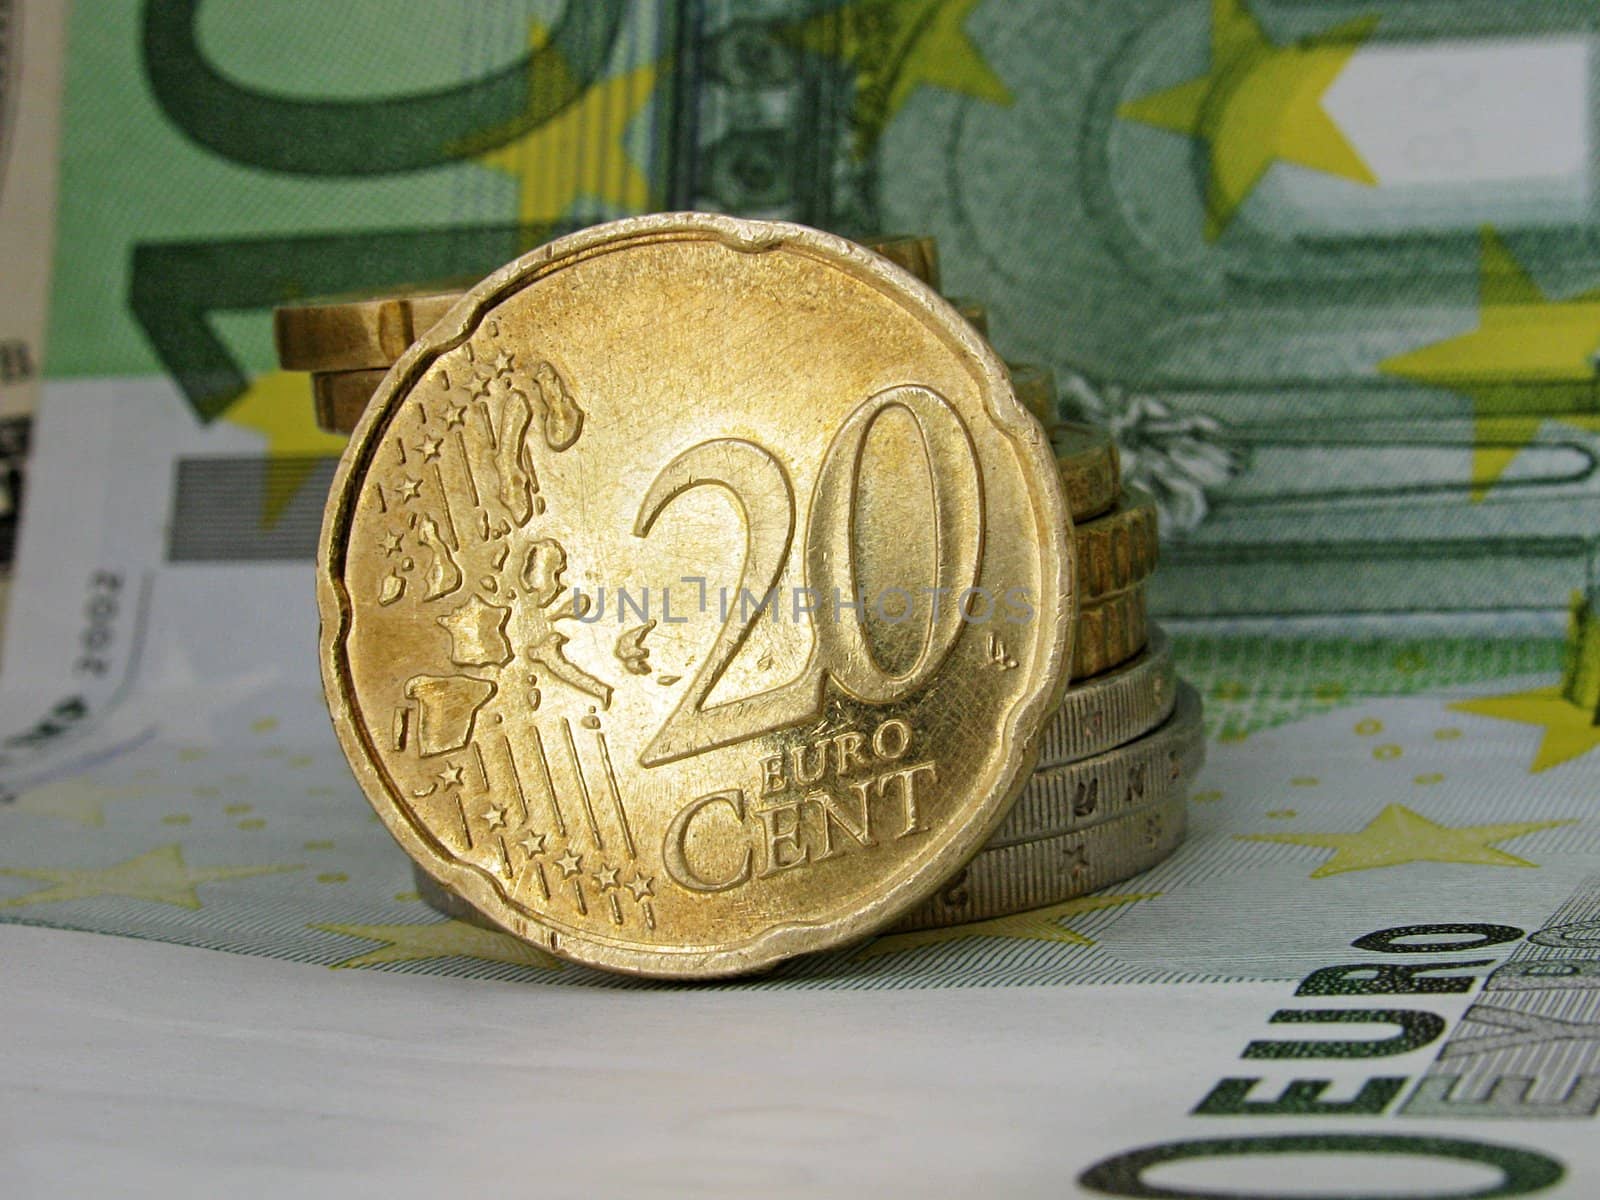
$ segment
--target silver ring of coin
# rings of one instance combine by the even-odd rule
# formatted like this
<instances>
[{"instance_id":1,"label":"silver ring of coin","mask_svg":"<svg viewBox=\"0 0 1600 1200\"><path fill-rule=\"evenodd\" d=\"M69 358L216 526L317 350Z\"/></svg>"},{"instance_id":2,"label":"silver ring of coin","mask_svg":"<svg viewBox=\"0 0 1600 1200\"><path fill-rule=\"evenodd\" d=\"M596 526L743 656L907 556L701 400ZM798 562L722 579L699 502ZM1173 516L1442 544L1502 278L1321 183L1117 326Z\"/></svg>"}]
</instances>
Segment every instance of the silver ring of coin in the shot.
<instances>
[{"instance_id":1,"label":"silver ring of coin","mask_svg":"<svg viewBox=\"0 0 1600 1200\"><path fill-rule=\"evenodd\" d=\"M945 927L1002 916L1064 902L1124 880L1156 865L1178 848L1186 828L1186 793L1182 788L1169 797L1081 831L982 851L944 887L885 932L898 932Z\"/></svg>"},{"instance_id":2,"label":"silver ring of coin","mask_svg":"<svg viewBox=\"0 0 1600 1200\"><path fill-rule=\"evenodd\" d=\"M1196 690L1180 682L1173 714L1158 728L1125 745L1082 761L1035 769L1017 800L986 845L985 851L1010 843L1048 838L1098 824L1180 792L1203 766L1205 748L1201 700Z\"/></svg>"},{"instance_id":3,"label":"silver ring of coin","mask_svg":"<svg viewBox=\"0 0 1600 1200\"><path fill-rule=\"evenodd\" d=\"M1152 627L1147 648L1125 665L1072 686L1065 694L1058 711L1043 731L1038 762L1041 768L1082 760L1133 741L1168 719L1177 700L1177 680L1170 639L1158 628Z\"/></svg>"}]
</instances>

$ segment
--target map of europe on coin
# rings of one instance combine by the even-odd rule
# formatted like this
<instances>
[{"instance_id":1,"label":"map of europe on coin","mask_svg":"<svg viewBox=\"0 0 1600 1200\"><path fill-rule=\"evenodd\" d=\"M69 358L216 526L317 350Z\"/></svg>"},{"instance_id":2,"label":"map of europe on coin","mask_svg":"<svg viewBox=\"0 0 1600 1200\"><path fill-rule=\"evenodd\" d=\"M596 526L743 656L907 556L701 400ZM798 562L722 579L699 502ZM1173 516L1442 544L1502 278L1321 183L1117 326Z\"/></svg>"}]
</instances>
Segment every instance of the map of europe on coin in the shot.
<instances>
[{"instance_id":1,"label":"map of europe on coin","mask_svg":"<svg viewBox=\"0 0 1600 1200\"><path fill-rule=\"evenodd\" d=\"M621 221L551 243L487 278L393 367L343 457L323 530L319 575L324 680L341 743L379 817L423 868L494 921L542 948L599 966L661 976L729 975L867 934L924 899L985 841L1024 782L1066 679L1073 615L1071 529L1050 444L1012 394L1002 364L957 313L920 282L858 246L802 227L684 214Z\"/></svg>"}]
</instances>

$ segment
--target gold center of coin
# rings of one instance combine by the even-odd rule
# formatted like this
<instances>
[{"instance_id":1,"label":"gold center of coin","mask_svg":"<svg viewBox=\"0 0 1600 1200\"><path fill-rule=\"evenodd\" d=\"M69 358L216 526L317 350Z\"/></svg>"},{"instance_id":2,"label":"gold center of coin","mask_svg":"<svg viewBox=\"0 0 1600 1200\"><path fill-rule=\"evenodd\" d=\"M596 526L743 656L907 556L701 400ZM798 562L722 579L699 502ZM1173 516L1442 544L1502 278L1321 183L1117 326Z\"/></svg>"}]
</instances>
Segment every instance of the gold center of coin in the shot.
<instances>
[{"instance_id":1,"label":"gold center of coin","mask_svg":"<svg viewBox=\"0 0 1600 1200\"><path fill-rule=\"evenodd\" d=\"M1003 367L972 329L928 288L863 249L813 230L694 214L619 221L548 245L484 280L394 366L342 460L324 529L319 582L325 679L337 729L367 796L395 836L428 872L514 933L582 962L659 976L705 976L751 969L865 934L924 899L985 841L1023 783L1071 662L1070 530L1050 445L1011 394Z\"/></svg>"}]
</instances>

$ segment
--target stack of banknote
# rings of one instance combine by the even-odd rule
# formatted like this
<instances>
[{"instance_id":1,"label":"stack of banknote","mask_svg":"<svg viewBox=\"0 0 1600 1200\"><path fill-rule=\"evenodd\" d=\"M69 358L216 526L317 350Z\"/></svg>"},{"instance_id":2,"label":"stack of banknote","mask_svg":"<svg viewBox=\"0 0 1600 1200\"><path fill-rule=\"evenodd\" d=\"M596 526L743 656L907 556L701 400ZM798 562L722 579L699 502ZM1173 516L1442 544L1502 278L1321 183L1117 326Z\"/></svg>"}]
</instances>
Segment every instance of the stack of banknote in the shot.
<instances>
[{"instance_id":1,"label":"stack of banknote","mask_svg":"<svg viewBox=\"0 0 1600 1200\"><path fill-rule=\"evenodd\" d=\"M1177 679L1169 641L1147 616L1146 587L1158 560L1158 508L1151 494L1123 485L1117 448L1107 431L1060 419L1055 375L1046 367L1014 362L1009 367L1016 396L1050 433L1073 529L1077 613L1070 687L1042 739L1037 766L1000 828L961 872L896 925L906 930L958 924L1055 904L1126 879L1166 858L1184 838L1186 793L1205 756L1199 694ZM311 372L317 421L329 433L353 432L393 363L455 304L467 284L463 282L279 308L275 329L280 363L287 369ZM890 236L866 240L866 244L933 288L940 285L937 245L931 236ZM473 911L419 870L419 890L438 907L470 919ZM996 666L1007 665L1006 633L999 625L972 628ZM982 334L989 334L986 308L974 300L953 299L956 310Z\"/></svg>"}]
</instances>

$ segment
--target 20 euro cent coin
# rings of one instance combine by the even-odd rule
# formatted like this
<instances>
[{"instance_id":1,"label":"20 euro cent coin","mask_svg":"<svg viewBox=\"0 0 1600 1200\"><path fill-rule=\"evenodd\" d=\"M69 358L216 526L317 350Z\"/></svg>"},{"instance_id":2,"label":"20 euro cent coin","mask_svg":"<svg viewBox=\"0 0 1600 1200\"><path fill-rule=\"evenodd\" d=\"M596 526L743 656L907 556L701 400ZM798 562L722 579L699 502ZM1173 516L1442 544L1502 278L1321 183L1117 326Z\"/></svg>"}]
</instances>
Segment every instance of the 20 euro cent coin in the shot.
<instances>
[{"instance_id":1,"label":"20 euro cent coin","mask_svg":"<svg viewBox=\"0 0 1600 1200\"><path fill-rule=\"evenodd\" d=\"M363 790L389 831L427 873L501 927L551 952L604 968L668 978L745 972L870 933L924 900L985 842L1028 777L1040 733L1066 686L1073 612L1071 528L1050 444L1013 395L1003 366L974 329L926 285L867 249L805 227L671 213L598 226L532 251L475 286L390 369L342 458L324 519L318 569L324 682L337 733Z\"/></svg>"}]
</instances>

